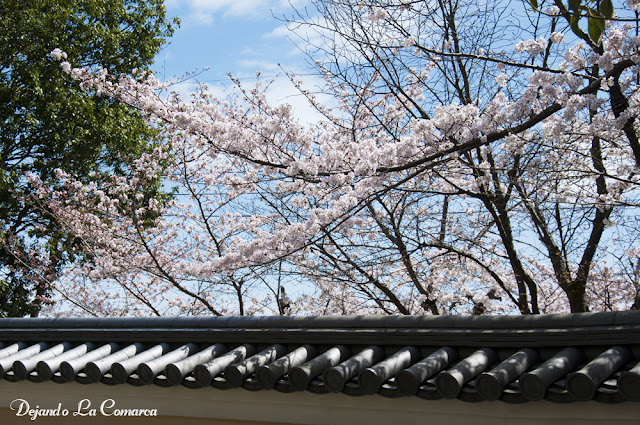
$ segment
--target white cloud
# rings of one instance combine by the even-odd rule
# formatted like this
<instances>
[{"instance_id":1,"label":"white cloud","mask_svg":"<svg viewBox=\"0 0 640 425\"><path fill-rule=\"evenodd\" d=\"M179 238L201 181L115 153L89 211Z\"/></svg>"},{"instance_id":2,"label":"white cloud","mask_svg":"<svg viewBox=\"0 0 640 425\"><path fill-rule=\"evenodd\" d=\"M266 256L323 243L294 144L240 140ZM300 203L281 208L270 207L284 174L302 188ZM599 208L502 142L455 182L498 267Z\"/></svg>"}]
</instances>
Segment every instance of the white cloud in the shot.
<instances>
[{"instance_id":1,"label":"white cloud","mask_svg":"<svg viewBox=\"0 0 640 425\"><path fill-rule=\"evenodd\" d=\"M290 36L292 32L289 28L287 24L284 24L277 27L270 32L263 35L263 38L273 38L288 37Z\"/></svg>"},{"instance_id":2,"label":"white cloud","mask_svg":"<svg viewBox=\"0 0 640 425\"><path fill-rule=\"evenodd\" d=\"M340 40L339 35L326 28L329 24L321 17L317 16L310 19L310 24L285 23L276 27L271 31L262 35L262 38L267 40L272 39L288 39L292 41L294 46L288 55L294 55L299 54L307 49L315 51L317 46L325 46L328 40Z\"/></svg>"},{"instance_id":3,"label":"white cloud","mask_svg":"<svg viewBox=\"0 0 640 425\"><path fill-rule=\"evenodd\" d=\"M311 125L316 123L324 117L318 112L300 92L285 74L274 72L260 78L263 87L267 86L266 95L268 103L272 106L283 104L290 104L299 123L306 125ZM231 98L236 98L239 94L231 80L227 81L208 81L204 76L203 81L207 84L207 93L220 100L225 100ZM198 82L192 78L169 85L169 91L177 91L184 100L188 101L196 90ZM302 81L302 87L312 93L318 92L325 83L323 79L317 76L298 73L295 78ZM235 75L246 89L252 88L256 82L254 73L244 72ZM327 95L317 94L317 100L325 106L334 104L336 100ZM252 65L265 69L275 68L265 63L256 63Z\"/></svg>"},{"instance_id":4,"label":"white cloud","mask_svg":"<svg viewBox=\"0 0 640 425\"><path fill-rule=\"evenodd\" d=\"M272 105L285 104L289 104L293 107L294 115L300 124L307 125L311 125L323 119L323 115L317 111L286 76L283 76L274 80L269 87L266 93L268 102ZM319 91L319 87L323 87L325 83L323 79L317 76L301 75L297 74L295 78L302 81L302 87L307 90L313 93ZM324 106L331 106L336 100L327 95L316 94L317 100Z\"/></svg>"},{"instance_id":5,"label":"white cloud","mask_svg":"<svg viewBox=\"0 0 640 425\"><path fill-rule=\"evenodd\" d=\"M302 6L309 1L305 0L294 0L290 2L289 0L165 0L166 9L182 10L182 17L187 19L189 23L208 26L213 24L215 15L219 14L223 16L242 17L260 17L271 16L271 13L278 13L286 10L290 10L292 4L297 7Z\"/></svg>"},{"instance_id":6,"label":"white cloud","mask_svg":"<svg viewBox=\"0 0 640 425\"><path fill-rule=\"evenodd\" d=\"M267 94L268 101L272 105L283 103L291 104L299 121L304 124L316 123L322 117L308 102L282 71L293 72L303 81L303 88L316 93L325 83L323 79L314 75L305 75L311 71L305 67L306 59L299 48L289 41L300 42L305 38L317 41L318 34L315 29L304 26L298 26L298 34L291 32L285 25L273 19L272 14L276 15L291 14L293 5L300 10L309 4L309 0L165 0L167 9L171 9L169 13L176 14L182 17L183 26L214 25L225 17L232 17L226 22L225 35L236 47L233 52L223 55L210 71L189 79L173 87L186 99L195 88L195 79L208 83L209 92L219 99L224 99L234 92L233 84L223 74L230 70L234 77L240 78L246 88L252 87L255 81L255 71L261 71L264 85L272 78ZM186 33L196 38L210 29L199 29ZM319 96L324 101L329 99Z\"/></svg>"},{"instance_id":7,"label":"white cloud","mask_svg":"<svg viewBox=\"0 0 640 425\"><path fill-rule=\"evenodd\" d=\"M241 67L250 71L252 70L264 72L274 73L281 72L280 67L275 63L269 61L254 59L246 57L238 59L234 63Z\"/></svg>"},{"instance_id":8,"label":"white cloud","mask_svg":"<svg viewBox=\"0 0 640 425\"><path fill-rule=\"evenodd\" d=\"M187 80L176 83L170 84L168 88L171 91L176 91L179 93L185 98L195 91L197 84L197 82L193 80Z\"/></svg>"}]
</instances>

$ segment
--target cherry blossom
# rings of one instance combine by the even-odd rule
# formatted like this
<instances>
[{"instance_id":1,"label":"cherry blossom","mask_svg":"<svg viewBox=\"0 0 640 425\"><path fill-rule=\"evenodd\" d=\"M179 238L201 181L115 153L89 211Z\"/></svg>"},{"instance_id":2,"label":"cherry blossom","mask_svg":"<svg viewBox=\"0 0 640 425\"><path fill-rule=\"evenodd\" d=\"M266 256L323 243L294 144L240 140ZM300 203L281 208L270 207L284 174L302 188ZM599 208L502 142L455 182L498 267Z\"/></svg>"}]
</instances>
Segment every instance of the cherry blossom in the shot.
<instances>
[{"instance_id":1,"label":"cherry blossom","mask_svg":"<svg viewBox=\"0 0 640 425\"><path fill-rule=\"evenodd\" d=\"M127 314L385 314L524 313L624 309L638 304L639 277L629 272L638 261L637 202L640 158L637 135L640 104L637 87L640 41L630 26L610 22L599 50L582 43L568 43L569 36L550 28L547 35L517 41L509 53L498 53L489 46L465 46L461 34L422 36L405 20L429 17L419 4L371 5L350 16L388 29L364 35L385 37L377 44L364 46L359 34L343 29L336 20L330 30L358 48L361 62L342 75L340 57L316 63L337 106L322 105L301 83L297 87L326 119L313 126L299 124L290 105L269 105L261 80L249 89L236 80L237 99L215 99L203 85L186 100L148 72L113 77L102 70L75 67L60 48L50 54L85 90L116 99L143 112L157 132L160 148L131 162L128 178L114 178L102 186L73 179L73 170L58 170L59 187L47 187L33 175L30 182L39 190L32 201L55 217L85 245L87 261L71 264L60 278L52 279L59 301L52 314L122 315ZM174 198L144 199L139 188L159 183L176 192ZM49 260L23 253L25 267L45 274Z\"/></svg>"}]
</instances>

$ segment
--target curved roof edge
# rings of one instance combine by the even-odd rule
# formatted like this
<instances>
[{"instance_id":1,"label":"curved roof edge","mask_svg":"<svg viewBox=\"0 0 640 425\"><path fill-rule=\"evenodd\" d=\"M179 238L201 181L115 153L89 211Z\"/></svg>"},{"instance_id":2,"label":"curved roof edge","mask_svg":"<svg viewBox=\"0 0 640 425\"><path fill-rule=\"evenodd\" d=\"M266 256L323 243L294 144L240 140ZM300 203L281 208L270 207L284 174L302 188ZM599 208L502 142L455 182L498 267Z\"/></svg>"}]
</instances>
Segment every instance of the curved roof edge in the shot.
<instances>
[{"instance_id":1,"label":"curved roof edge","mask_svg":"<svg viewBox=\"0 0 640 425\"><path fill-rule=\"evenodd\" d=\"M536 346L624 344L636 344L640 339L640 311L621 311L615 312L512 316L325 316L163 317L143 318L135 317L113 318L12 318L0 319L0 340L12 340L19 336L24 339L58 341L66 340L155 341L204 341L214 339L221 342L241 341L258 343L277 340L286 343L334 343L367 344L373 341L386 344L404 344L477 346L481 344L489 346Z\"/></svg>"},{"instance_id":2,"label":"curved roof edge","mask_svg":"<svg viewBox=\"0 0 640 425\"><path fill-rule=\"evenodd\" d=\"M398 315L320 316L191 316L169 317L117 317L95 318L0 318L0 328L60 328L93 327L112 328L129 327L144 328L149 327L240 328L324 328L328 327L343 328L428 328L521 329L559 327L568 328L577 327L640 324L640 310L555 314L523 315L493 315L471 316L445 315L436 316L430 315L420 316Z\"/></svg>"}]
</instances>

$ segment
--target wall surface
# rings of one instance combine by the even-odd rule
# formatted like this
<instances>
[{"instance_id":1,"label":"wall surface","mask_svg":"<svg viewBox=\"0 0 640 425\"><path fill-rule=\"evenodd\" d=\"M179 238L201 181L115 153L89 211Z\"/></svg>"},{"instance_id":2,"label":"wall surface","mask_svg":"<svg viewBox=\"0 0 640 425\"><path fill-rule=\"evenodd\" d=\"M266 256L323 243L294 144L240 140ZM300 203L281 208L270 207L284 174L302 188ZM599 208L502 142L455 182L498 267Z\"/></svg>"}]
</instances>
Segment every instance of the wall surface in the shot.
<instances>
[{"instance_id":1,"label":"wall surface","mask_svg":"<svg viewBox=\"0 0 640 425\"><path fill-rule=\"evenodd\" d=\"M52 417L40 417L33 421L26 417L16 417L15 411L11 411L10 409L0 408L0 423L8 425L32 424L45 425L157 425L259 425L275 425L271 422L242 421L218 419L193 418L170 416L166 416L154 418L126 418L104 417L98 416L94 418L69 416L56 418Z\"/></svg>"},{"instance_id":2,"label":"wall surface","mask_svg":"<svg viewBox=\"0 0 640 425\"><path fill-rule=\"evenodd\" d=\"M457 400L428 401L417 398L388 399L378 395L355 397L338 394L317 395L305 392L288 394L271 391L252 392L241 389L223 391L210 388L193 390L182 387L163 388L155 386L135 387L128 385L109 386L102 384L83 385L74 382L62 384L0 381L0 424L79 424L101 425L141 424L232 425L293 424L340 425L427 425L431 424L444 425L468 424L481 425L534 425L639 424L640 403L604 404L593 402L561 405L544 401L513 405L500 402L467 403ZM30 413L16 416L21 403L25 412L26 404L16 400L25 400L31 408L59 409L56 417L37 417L32 421ZM116 409L156 409L159 417L116 417ZM105 403L101 413L100 405Z\"/></svg>"}]
</instances>

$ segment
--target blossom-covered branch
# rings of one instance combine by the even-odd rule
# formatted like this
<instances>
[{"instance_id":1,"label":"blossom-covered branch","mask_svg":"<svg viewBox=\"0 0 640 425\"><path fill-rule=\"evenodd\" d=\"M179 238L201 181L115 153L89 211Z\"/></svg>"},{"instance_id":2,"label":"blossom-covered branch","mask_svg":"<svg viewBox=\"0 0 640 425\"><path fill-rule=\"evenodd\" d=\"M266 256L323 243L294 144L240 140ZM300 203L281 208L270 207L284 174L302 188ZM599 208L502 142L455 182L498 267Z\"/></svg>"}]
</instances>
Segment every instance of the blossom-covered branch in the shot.
<instances>
[{"instance_id":1,"label":"blossom-covered branch","mask_svg":"<svg viewBox=\"0 0 640 425\"><path fill-rule=\"evenodd\" d=\"M100 185L77 182L70 169L59 171L60 188L49 188L33 177L38 203L88 246L91 257L55 282L58 291L100 310L100 314L213 314L378 312L412 314L581 311L632 307L638 297L637 280L629 279L618 258L637 258L638 230L632 223L637 214L640 153L637 149L639 106L637 88L640 41L629 24L608 24L598 50L578 40L572 45L561 31L561 15L543 14L537 27L518 29L518 35L536 35L516 42L498 18L510 5L497 3L493 13L476 13L477 22L463 21L473 6L395 2L317 1L318 19L299 16L297 23L322 32L324 57L315 58L337 107L323 105L298 82L302 92L327 118L312 128L298 123L290 105L270 105L259 82L250 90L237 83L241 97L234 102L213 98L204 85L186 101L150 74L112 76L103 71L73 67L60 49L51 54L81 86L141 110L156 129L164 147L140 158L128 175ZM179 193L173 200L145 199L138 194L144 185L159 180ZM293 303L282 303L283 288L301 283ZM491 35L487 40L477 33L478 20Z\"/></svg>"}]
</instances>

